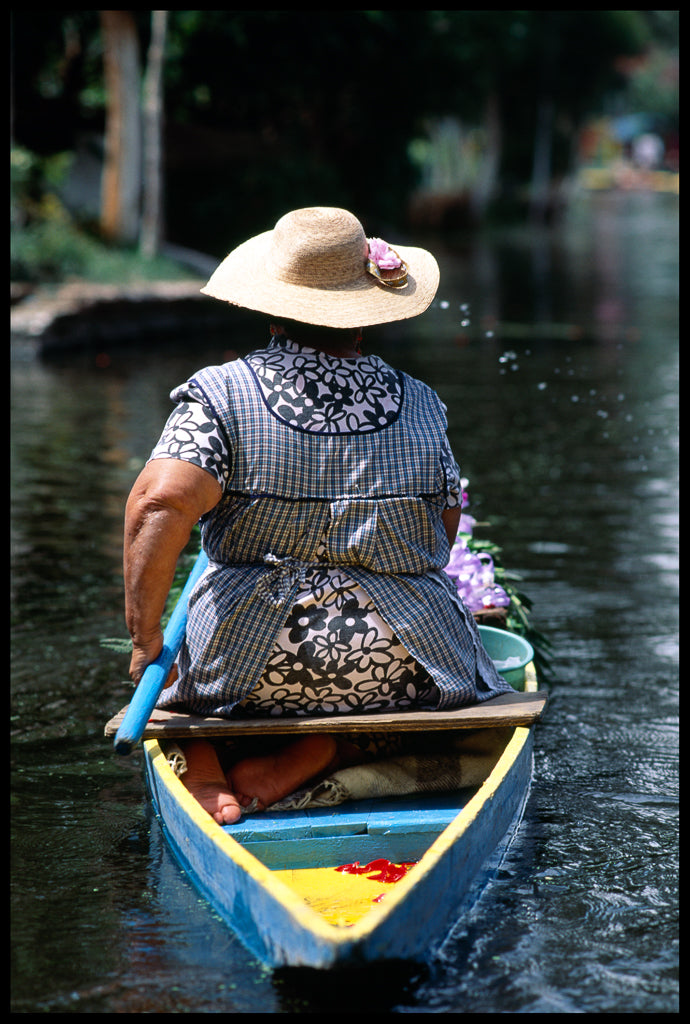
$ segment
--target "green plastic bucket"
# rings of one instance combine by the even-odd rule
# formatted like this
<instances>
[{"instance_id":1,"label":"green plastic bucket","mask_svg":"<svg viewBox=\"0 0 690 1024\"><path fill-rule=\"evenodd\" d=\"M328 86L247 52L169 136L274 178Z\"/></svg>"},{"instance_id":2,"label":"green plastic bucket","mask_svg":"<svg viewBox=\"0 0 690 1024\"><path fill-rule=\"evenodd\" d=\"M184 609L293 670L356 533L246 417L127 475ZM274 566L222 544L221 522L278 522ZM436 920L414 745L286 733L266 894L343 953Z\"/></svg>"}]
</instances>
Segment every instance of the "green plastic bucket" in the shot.
<instances>
[{"instance_id":1,"label":"green plastic bucket","mask_svg":"<svg viewBox=\"0 0 690 1024\"><path fill-rule=\"evenodd\" d=\"M480 625L479 630L484 647L502 677L516 690L524 690L525 668L532 660L534 656L534 651L531 645L521 636L498 628Z\"/></svg>"}]
</instances>

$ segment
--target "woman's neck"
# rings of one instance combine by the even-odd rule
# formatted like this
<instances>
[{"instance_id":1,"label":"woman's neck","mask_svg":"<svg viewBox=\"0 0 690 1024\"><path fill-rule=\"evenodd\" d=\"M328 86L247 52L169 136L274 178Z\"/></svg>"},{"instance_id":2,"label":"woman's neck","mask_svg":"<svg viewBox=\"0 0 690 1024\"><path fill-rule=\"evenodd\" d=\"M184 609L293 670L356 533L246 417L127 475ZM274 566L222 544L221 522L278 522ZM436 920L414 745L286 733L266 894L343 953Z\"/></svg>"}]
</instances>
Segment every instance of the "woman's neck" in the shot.
<instances>
[{"instance_id":1,"label":"woman's neck","mask_svg":"<svg viewBox=\"0 0 690 1024\"><path fill-rule=\"evenodd\" d=\"M361 354L358 346L361 339L361 332L356 329L348 329L344 330L328 328L321 328L317 326L298 323L286 323L278 333L282 333L293 342L337 358L358 358Z\"/></svg>"},{"instance_id":2,"label":"woman's neck","mask_svg":"<svg viewBox=\"0 0 690 1024\"><path fill-rule=\"evenodd\" d=\"M361 354L354 345L341 344L341 345L331 343L327 341L320 343L310 340L304 340L305 347L312 348L320 352L336 358L359 358ZM290 340L294 341L298 344L302 343L302 339L298 338L291 338Z\"/></svg>"}]
</instances>

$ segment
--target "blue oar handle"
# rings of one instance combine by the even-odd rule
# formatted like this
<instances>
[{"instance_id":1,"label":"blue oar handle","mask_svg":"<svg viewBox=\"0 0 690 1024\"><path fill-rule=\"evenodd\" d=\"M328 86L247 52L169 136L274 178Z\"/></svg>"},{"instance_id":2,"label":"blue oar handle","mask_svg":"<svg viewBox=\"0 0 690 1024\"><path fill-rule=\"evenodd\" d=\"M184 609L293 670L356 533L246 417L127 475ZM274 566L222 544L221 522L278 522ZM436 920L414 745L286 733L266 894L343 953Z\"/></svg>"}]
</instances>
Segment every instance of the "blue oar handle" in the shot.
<instances>
[{"instance_id":1,"label":"blue oar handle","mask_svg":"<svg viewBox=\"0 0 690 1024\"><path fill-rule=\"evenodd\" d=\"M190 573L184 588L170 618L165 630L163 647L157 658L145 669L115 737L114 746L117 753L124 755L129 754L141 738L176 658L185 635L188 603L192 589L209 563L205 552L201 551Z\"/></svg>"}]
</instances>

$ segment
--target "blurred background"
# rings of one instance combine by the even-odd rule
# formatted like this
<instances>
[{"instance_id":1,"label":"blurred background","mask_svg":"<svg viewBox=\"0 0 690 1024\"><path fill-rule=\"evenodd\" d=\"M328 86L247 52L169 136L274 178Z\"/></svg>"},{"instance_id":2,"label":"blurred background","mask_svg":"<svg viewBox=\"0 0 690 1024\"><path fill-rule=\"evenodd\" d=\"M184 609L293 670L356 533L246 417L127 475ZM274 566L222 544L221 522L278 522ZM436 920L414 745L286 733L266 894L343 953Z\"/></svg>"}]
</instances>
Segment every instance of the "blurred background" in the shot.
<instances>
[{"instance_id":1,"label":"blurred background","mask_svg":"<svg viewBox=\"0 0 690 1024\"><path fill-rule=\"evenodd\" d=\"M165 243L221 257L242 239L271 226L285 211L303 205L341 205L356 211L371 236L395 228L450 230L516 220L549 221L562 216L576 187L678 189L678 11L63 11L11 12L12 277L16 281L60 279L67 274L106 275L93 243L135 247L151 259Z\"/></svg>"}]
</instances>

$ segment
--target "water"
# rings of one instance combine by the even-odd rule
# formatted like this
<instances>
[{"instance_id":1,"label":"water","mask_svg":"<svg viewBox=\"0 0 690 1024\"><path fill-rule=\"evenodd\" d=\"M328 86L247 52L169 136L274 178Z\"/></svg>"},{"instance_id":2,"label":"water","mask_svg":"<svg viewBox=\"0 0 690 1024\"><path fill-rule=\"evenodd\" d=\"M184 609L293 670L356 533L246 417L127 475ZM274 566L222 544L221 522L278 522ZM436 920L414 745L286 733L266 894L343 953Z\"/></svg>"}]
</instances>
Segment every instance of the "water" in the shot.
<instances>
[{"instance_id":1,"label":"water","mask_svg":"<svg viewBox=\"0 0 690 1024\"><path fill-rule=\"evenodd\" d=\"M100 637L123 637L120 555L123 501L168 412L167 391L196 368L254 345L256 338L194 339L192 345L67 354L48 362L16 357L12 365L12 1009L18 1013L312 1012L371 1008L396 1013L677 1013L678 497L677 452L678 384L677 200L649 194L606 194L579 203L564 227L540 233L517 230L438 247L443 275L439 301L424 318L378 336L376 348L384 357L435 385L448 405L451 439L470 487L473 515L493 524L476 532L497 542L534 603L533 619L556 649L549 710L536 732L536 774L523 825L496 880L435 958L424 967L374 968L357 979L267 970L254 960L197 895L171 859L144 801L140 755L116 759L102 736L103 722L128 700L127 657L99 646Z\"/></svg>"}]
</instances>

